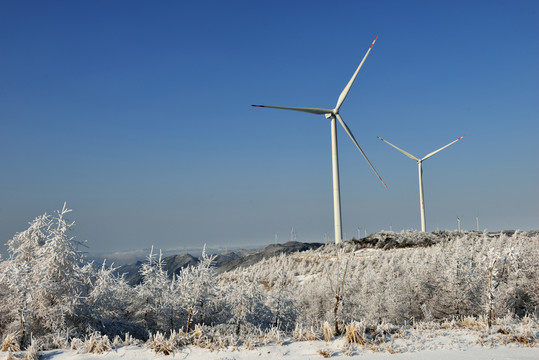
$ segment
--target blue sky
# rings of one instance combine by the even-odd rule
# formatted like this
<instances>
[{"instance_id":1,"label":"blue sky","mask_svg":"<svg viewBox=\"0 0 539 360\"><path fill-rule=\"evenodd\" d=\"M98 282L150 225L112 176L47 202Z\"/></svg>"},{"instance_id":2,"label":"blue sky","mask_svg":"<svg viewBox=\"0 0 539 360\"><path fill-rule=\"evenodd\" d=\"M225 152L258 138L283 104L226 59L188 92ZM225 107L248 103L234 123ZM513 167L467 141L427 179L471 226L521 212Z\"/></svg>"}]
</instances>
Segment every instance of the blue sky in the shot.
<instances>
[{"instance_id":1,"label":"blue sky","mask_svg":"<svg viewBox=\"0 0 539 360\"><path fill-rule=\"evenodd\" d=\"M151 247L165 248L208 245L253 245L287 241L294 226L299 241L322 241L333 234L330 131L329 122L322 116L276 110L251 108L251 104L332 107L375 36L379 36L340 113L389 187L389 191L380 184L343 130L339 129L339 143L343 228L347 237L357 236L357 227L369 232L420 228L416 163L378 140L377 135L420 157L465 134L466 138L423 163L427 230L454 229L459 215L464 229L475 229L478 215L481 229L539 229L539 141L539 3L535 1L51 1L0 1L0 237L3 244L37 215L59 209L66 200L77 226L73 234L88 244L90 252L117 251Z\"/></svg>"}]
</instances>

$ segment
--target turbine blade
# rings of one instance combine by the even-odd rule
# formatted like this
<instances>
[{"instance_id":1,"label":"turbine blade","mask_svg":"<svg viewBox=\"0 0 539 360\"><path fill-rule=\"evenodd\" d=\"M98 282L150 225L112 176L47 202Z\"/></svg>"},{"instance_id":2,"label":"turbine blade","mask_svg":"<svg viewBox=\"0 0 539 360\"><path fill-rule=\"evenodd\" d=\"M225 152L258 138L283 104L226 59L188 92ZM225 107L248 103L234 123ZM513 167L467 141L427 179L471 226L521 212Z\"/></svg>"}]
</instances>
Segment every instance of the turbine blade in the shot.
<instances>
[{"instance_id":1,"label":"turbine blade","mask_svg":"<svg viewBox=\"0 0 539 360\"><path fill-rule=\"evenodd\" d=\"M337 113L336 115L339 121L352 140L363 156L371 168L382 183L386 188L388 188L387 186L371 163L362 149L358 143L350 130L346 124L343 120L341 116Z\"/></svg>"},{"instance_id":2,"label":"turbine blade","mask_svg":"<svg viewBox=\"0 0 539 360\"><path fill-rule=\"evenodd\" d=\"M421 160L416 157L407 152L392 144L386 140L378 136L376 137L380 139L380 140L386 143L399 151L410 158L417 161L419 161Z\"/></svg>"},{"instance_id":3,"label":"turbine blade","mask_svg":"<svg viewBox=\"0 0 539 360\"><path fill-rule=\"evenodd\" d=\"M458 141L464 138L467 135L464 135L460 137L452 142L437 150L427 155L422 159L421 160L423 161L434 155L444 149L448 147Z\"/></svg>"},{"instance_id":4,"label":"turbine blade","mask_svg":"<svg viewBox=\"0 0 539 360\"><path fill-rule=\"evenodd\" d=\"M338 112L342 104L346 98L349 91L357 75L363 64L370 52L377 38L377 36L376 36L366 53L364 57L346 86L339 96L335 110L335 112Z\"/></svg>"},{"instance_id":5,"label":"turbine blade","mask_svg":"<svg viewBox=\"0 0 539 360\"><path fill-rule=\"evenodd\" d=\"M333 111L329 109L314 108L294 107L271 106L267 105L252 105L250 106L257 107L279 109L297 111L310 113L323 115L332 113Z\"/></svg>"}]
</instances>

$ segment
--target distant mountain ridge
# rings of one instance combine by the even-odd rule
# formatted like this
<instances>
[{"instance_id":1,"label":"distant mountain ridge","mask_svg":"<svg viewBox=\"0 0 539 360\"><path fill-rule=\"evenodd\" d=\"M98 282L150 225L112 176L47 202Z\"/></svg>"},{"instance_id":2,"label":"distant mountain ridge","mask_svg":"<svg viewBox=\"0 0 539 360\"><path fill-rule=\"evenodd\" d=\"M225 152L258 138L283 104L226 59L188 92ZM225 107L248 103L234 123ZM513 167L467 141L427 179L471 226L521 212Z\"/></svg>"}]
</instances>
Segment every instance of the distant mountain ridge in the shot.
<instances>
[{"instance_id":1,"label":"distant mountain ridge","mask_svg":"<svg viewBox=\"0 0 539 360\"><path fill-rule=\"evenodd\" d=\"M319 243L304 243L291 241L283 244L273 244L268 246L261 250L255 251L251 251L242 249L221 253L215 256L213 264L218 273L229 271L241 267L246 267L254 264L262 260L282 254L287 254L319 248L325 244ZM200 259L185 252L184 254L174 255L163 258L165 268L170 278L174 274L178 275L183 268L197 265ZM128 283L133 286L142 282L142 277L140 270L144 262L139 260L137 262L120 266L116 271L117 274L123 274Z\"/></svg>"},{"instance_id":2,"label":"distant mountain ridge","mask_svg":"<svg viewBox=\"0 0 539 360\"><path fill-rule=\"evenodd\" d=\"M450 241L460 234L456 231L417 232L413 231L401 232L382 231L357 240L353 238L338 245L331 244L331 246L343 246L347 244L352 246L356 249L373 248L386 250L398 248L428 247L443 241ZM266 259L284 254L288 254L321 248L328 244L318 243L305 243L292 241L281 244L272 244L260 250L253 251L242 249L224 252L215 256L213 264L218 273L222 273L234 270L241 267L248 267ZM169 256L164 258L165 268L170 278L175 274L179 274L184 267L197 265L201 259L186 253ZM140 270L144 261L137 262L121 266L115 271L119 274L124 274L126 281L132 286L140 283L142 279ZM496 237L501 233L507 236L512 236L516 230L506 230L499 232L485 232L488 237ZM531 236L539 233L539 229L525 232Z\"/></svg>"}]
</instances>

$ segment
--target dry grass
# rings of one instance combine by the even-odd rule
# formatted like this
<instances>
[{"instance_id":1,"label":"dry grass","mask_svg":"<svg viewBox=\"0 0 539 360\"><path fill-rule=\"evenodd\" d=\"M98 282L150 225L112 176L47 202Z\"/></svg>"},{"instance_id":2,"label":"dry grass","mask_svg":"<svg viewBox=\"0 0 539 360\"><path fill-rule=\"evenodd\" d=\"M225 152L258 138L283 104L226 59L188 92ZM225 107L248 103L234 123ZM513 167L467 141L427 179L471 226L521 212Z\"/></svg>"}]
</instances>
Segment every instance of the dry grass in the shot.
<instances>
[{"instance_id":1,"label":"dry grass","mask_svg":"<svg viewBox=\"0 0 539 360\"><path fill-rule=\"evenodd\" d=\"M265 345L272 342L278 345L282 345L283 343L283 336L281 332L278 328L273 327L266 331L261 331L259 337L258 335L258 340L262 342Z\"/></svg>"},{"instance_id":2,"label":"dry grass","mask_svg":"<svg viewBox=\"0 0 539 360\"><path fill-rule=\"evenodd\" d=\"M116 335L113 340L112 344L114 347L118 347L123 345L123 342L120 336L118 335Z\"/></svg>"},{"instance_id":3,"label":"dry grass","mask_svg":"<svg viewBox=\"0 0 539 360\"><path fill-rule=\"evenodd\" d=\"M322 339L315 333L315 332L312 327L308 330L307 330L302 327L298 325L296 325L296 327L293 332L292 335L293 339L297 341L313 341Z\"/></svg>"},{"instance_id":4,"label":"dry grass","mask_svg":"<svg viewBox=\"0 0 539 360\"><path fill-rule=\"evenodd\" d=\"M78 350L83 348L84 344L84 343L81 339L77 338L73 338L71 341L71 350Z\"/></svg>"},{"instance_id":5,"label":"dry grass","mask_svg":"<svg viewBox=\"0 0 539 360\"><path fill-rule=\"evenodd\" d=\"M327 349L321 349L316 352L325 358L329 358L333 356L334 354L334 353Z\"/></svg>"},{"instance_id":6,"label":"dry grass","mask_svg":"<svg viewBox=\"0 0 539 360\"><path fill-rule=\"evenodd\" d=\"M88 353L101 354L112 351L112 346L110 340L107 335L102 335L99 333L94 333L87 338L83 341L77 338L72 339L70 348L77 351L79 353Z\"/></svg>"},{"instance_id":7,"label":"dry grass","mask_svg":"<svg viewBox=\"0 0 539 360\"><path fill-rule=\"evenodd\" d=\"M204 333L203 329L199 324L195 325L195 328L193 332L193 337L197 338L201 338L202 337Z\"/></svg>"},{"instance_id":8,"label":"dry grass","mask_svg":"<svg viewBox=\"0 0 539 360\"><path fill-rule=\"evenodd\" d=\"M533 347L535 343L535 338L522 335L513 335L512 337L511 335L512 341L512 342L516 342L529 347Z\"/></svg>"},{"instance_id":9,"label":"dry grass","mask_svg":"<svg viewBox=\"0 0 539 360\"><path fill-rule=\"evenodd\" d=\"M243 347L244 347L245 350L254 350L255 346L256 348L256 343L250 340L246 340Z\"/></svg>"},{"instance_id":10,"label":"dry grass","mask_svg":"<svg viewBox=\"0 0 539 360\"><path fill-rule=\"evenodd\" d=\"M112 350L112 346L110 341L107 335L102 336L98 333L93 333L90 337L86 342L86 345L89 353L101 354Z\"/></svg>"},{"instance_id":11,"label":"dry grass","mask_svg":"<svg viewBox=\"0 0 539 360\"><path fill-rule=\"evenodd\" d=\"M174 350L174 346L170 339L171 338L167 339L164 334L158 332L154 335L148 340L148 345L155 353L160 354L168 355L173 354Z\"/></svg>"},{"instance_id":12,"label":"dry grass","mask_svg":"<svg viewBox=\"0 0 539 360\"><path fill-rule=\"evenodd\" d=\"M275 285L266 280L262 280L264 281L260 281L260 285L261 283L266 291L270 291L273 287Z\"/></svg>"},{"instance_id":13,"label":"dry grass","mask_svg":"<svg viewBox=\"0 0 539 360\"><path fill-rule=\"evenodd\" d=\"M126 333L125 336L124 343L123 341L123 346L136 345L136 346L140 345L141 342L128 333Z\"/></svg>"},{"instance_id":14,"label":"dry grass","mask_svg":"<svg viewBox=\"0 0 539 360\"><path fill-rule=\"evenodd\" d=\"M463 328L476 331L484 331L488 330L486 324L485 326L485 322L480 319L478 319L471 317L466 317L461 321L457 324L462 328Z\"/></svg>"},{"instance_id":15,"label":"dry grass","mask_svg":"<svg viewBox=\"0 0 539 360\"><path fill-rule=\"evenodd\" d=\"M35 346L34 345L30 345L26 351L24 358L24 360L37 360L39 359L39 355Z\"/></svg>"},{"instance_id":16,"label":"dry grass","mask_svg":"<svg viewBox=\"0 0 539 360\"><path fill-rule=\"evenodd\" d=\"M326 321L323 326L323 333L324 341L329 342L333 337L333 332L328 322Z\"/></svg>"},{"instance_id":17,"label":"dry grass","mask_svg":"<svg viewBox=\"0 0 539 360\"><path fill-rule=\"evenodd\" d=\"M365 337L365 335L361 328L361 326L357 323L351 323L345 327L345 332L346 330L345 337L346 343L351 344L356 344L364 347L366 345L367 341Z\"/></svg>"},{"instance_id":18,"label":"dry grass","mask_svg":"<svg viewBox=\"0 0 539 360\"><path fill-rule=\"evenodd\" d=\"M394 354L399 353L388 344L384 344L383 348L389 353L392 354Z\"/></svg>"},{"instance_id":19,"label":"dry grass","mask_svg":"<svg viewBox=\"0 0 539 360\"><path fill-rule=\"evenodd\" d=\"M1 346L3 352L18 352L21 350L15 334L8 334L4 339Z\"/></svg>"}]
</instances>

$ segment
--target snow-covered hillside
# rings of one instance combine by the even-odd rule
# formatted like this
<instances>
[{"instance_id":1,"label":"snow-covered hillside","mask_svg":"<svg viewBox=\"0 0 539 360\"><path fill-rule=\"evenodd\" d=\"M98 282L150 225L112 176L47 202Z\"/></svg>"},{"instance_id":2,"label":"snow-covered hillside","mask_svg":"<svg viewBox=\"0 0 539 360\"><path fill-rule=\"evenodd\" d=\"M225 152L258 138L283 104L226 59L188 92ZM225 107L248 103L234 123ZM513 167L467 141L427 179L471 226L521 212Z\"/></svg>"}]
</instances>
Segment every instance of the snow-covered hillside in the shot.
<instances>
[{"instance_id":1,"label":"snow-covered hillside","mask_svg":"<svg viewBox=\"0 0 539 360\"><path fill-rule=\"evenodd\" d=\"M487 347L510 346L523 347L536 346L539 328L537 322L539 299L539 234L535 232L506 232L497 234L473 232L442 232L426 234L417 232L379 233L367 238L269 258L219 274L212 265L213 257L204 255L198 264L187 267L170 277L162 257L152 251L140 269L141 282L133 287L110 266L104 264L97 268L85 260L67 231L74 225L65 219L70 210L64 208L55 215L43 215L35 219L27 230L17 234L9 242L10 257L0 263L0 334L5 350L31 349L38 351L73 348L80 352L95 351L96 341L113 356L128 346L145 344L160 353L194 351L199 347L219 351L232 351L236 349L264 349L269 343L279 349L301 348L308 341L330 347L329 354L350 354L367 352L396 353L424 350L459 350L479 346ZM58 356L72 356L61 351ZM237 356L224 353L223 358Z\"/></svg>"}]
</instances>

